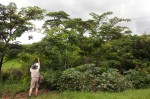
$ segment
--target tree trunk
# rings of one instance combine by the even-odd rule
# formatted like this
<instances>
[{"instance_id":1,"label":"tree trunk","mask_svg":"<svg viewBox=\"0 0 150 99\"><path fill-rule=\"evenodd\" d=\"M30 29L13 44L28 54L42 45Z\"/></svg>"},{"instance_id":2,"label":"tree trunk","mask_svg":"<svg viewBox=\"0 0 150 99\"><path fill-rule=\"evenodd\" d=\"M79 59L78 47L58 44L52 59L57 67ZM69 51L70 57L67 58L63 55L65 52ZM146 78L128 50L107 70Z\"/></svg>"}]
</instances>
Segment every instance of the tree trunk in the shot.
<instances>
[{"instance_id":1,"label":"tree trunk","mask_svg":"<svg viewBox=\"0 0 150 99\"><path fill-rule=\"evenodd\" d=\"M1 69L2 65L0 65L0 75L1 73Z\"/></svg>"},{"instance_id":2,"label":"tree trunk","mask_svg":"<svg viewBox=\"0 0 150 99\"><path fill-rule=\"evenodd\" d=\"M66 64L67 66L66 58L64 63L64 67L65 71L67 68Z\"/></svg>"},{"instance_id":3,"label":"tree trunk","mask_svg":"<svg viewBox=\"0 0 150 99\"><path fill-rule=\"evenodd\" d=\"M3 62L3 57L1 57L0 64L0 73L1 75L1 70Z\"/></svg>"},{"instance_id":4,"label":"tree trunk","mask_svg":"<svg viewBox=\"0 0 150 99\"><path fill-rule=\"evenodd\" d=\"M99 66L99 59L100 58L96 57L96 66Z\"/></svg>"},{"instance_id":5,"label":"tree trunk","mask_svg":"<svg viewBox=\"0 0 150 99\"><path fill-rule=\"evenodd\" d=\"M96 66L99 66L100 62L100 60L98 52L97 51L96 58Z\"/></svg>"},{"instance_id":6,"label":"tree trunk","mask_svg":"<svg viewBox=\"0 0 150 99\"><path fill-rule=\"evenodd\" d=\"M66 71L67 68L67 49L65 49L65 54L64 67Z\"/></svg>"}]
</instances>

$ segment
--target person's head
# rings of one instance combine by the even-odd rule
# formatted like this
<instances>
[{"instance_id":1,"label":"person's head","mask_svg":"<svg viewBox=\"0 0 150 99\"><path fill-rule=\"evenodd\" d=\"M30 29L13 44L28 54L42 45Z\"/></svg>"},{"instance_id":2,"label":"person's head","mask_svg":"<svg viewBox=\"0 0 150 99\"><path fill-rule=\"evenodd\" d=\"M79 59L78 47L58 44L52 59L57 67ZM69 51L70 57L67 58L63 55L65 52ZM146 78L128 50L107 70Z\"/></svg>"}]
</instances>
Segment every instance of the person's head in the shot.
<instances>
[{"instance_id":1,"label":"person's head","mask_svg":"<svg viewBox=\"0 0 150 99\"><path fill-rule=\"evenodd\" d=\"M34 70L36 70L38 66L36 64L32 65L31 69L32 68Z\"/></svg>"}]
</instances>

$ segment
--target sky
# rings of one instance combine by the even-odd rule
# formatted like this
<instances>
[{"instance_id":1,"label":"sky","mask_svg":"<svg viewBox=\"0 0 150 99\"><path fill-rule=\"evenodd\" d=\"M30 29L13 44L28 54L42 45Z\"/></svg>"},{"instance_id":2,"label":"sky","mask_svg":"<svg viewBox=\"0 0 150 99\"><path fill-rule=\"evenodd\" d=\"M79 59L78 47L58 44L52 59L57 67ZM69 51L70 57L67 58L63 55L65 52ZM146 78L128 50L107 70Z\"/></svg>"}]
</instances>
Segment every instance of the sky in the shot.
<instances>
[{"instance_id":1,"label":"sky","mask_svg":"<svg viewBox=\"0 0 150 99\"><path fill-rule=\"evenodd\" d=\"M112 11L114 16L116 16L120 18L128 18L132 20L131 22L125 23L123 24L128 27L132 30L133 34L144 34L142 33L150 34L150 8L149 3L150 5L150 0L0 0L0 3L8 6L9 2L14 2L16 3L18 8L30 6L39 6L39 7L47 10L47 12L49 12L64 11L69 14L71 18L81 18L84 20L91 19L91 17L89 14L92 12L99 14L101 14L105 12ZM34 42L40 41L44 36L39 33L33 32L29 33L26 33L21 36L23 37L16 39L19 40L21 43L26 44L30 44ZM36 26L39 28L41 27L44 22L45 21L38 21L40 22L35 22ZM28 40L28 36L31 35L33 36L33 40Z\"/></svg>"}]
</instances>

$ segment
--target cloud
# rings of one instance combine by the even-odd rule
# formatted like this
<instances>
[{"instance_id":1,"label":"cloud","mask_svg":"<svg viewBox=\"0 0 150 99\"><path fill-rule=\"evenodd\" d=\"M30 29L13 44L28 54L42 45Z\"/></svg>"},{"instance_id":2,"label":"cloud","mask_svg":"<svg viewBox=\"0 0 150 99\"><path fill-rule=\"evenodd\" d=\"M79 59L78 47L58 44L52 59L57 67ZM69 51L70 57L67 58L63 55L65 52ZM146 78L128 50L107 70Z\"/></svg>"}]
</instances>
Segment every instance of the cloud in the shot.
<instances>
[{"instance_id":1,"label":"cloud","mask_svg":"<svg viewBox=\"0 0 150 99\"><path fill-rule=\"evenodd\" d=\"M149 28L150 24L150 19L143 19L136 21L136 27L140 27L136 29L138 30L136 32L139 34L144 34L142 33L150 34L150 26ZM139 28L142 27L144 28Z\"/></svg>"},{"instance_id":2,"label":"cloud","mask_svg":"<svg viewBox=\"0 0 150 99\"><path fill-rule=\"evenodd\" d=\"M33 42L37 42L41 41L41 38L42 40L45 36L45 35L40 33L34 32L27 32L29 33L25 32L26 33L22 34L22 36L15 39L17 40L13 41L12 42L12 43L18 41L16 42L20 42L20 44L32 44ZM31 36L34 38L30 40L29 39L29 38L27 37Z\"/></svg>"}]
</instances>

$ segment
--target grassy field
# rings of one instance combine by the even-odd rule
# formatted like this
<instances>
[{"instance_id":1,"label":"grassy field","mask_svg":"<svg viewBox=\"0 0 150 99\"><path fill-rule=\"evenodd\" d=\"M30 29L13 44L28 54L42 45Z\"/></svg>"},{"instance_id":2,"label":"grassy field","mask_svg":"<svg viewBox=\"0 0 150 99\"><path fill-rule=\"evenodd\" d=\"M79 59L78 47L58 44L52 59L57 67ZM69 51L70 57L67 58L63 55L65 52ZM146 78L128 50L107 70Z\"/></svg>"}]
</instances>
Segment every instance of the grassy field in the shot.
<instances>
[{"instance_id":1,"label":"grassy field","mask_svg":"<svg viewBox=\"0 0 150 99\"><path fill-rule=\"evenodd\" d=\"M12 60L7 62L3 64L2 71L5 72L6 70L10 70L12 68L20 68L21 66L21 61L17 60L18 59L14 59Z\"/></svg>"},{"instance_id":2,"label":"grassy field","mask_svg":"<svg viewBox=\"0 0 150 99\"><path fill-rule=\"evenodd\" d=\"M96 92L64 92L60 93L56 92L50 92L45 94L41 94L37 97L35 98L33 95L32 99L150 99L149 97L150 93L150 89L144 89L140 90L128 90L123 92L117 93L112 93Z\"/></svg>"},{"instance_id":3,"label":"grassy field","mask_svg":"<svg viewBox=\"0 0 150 99\"><path fill-rule=\"evenodd\" d=\"M150 93L150 89L146 89L132 90L127 90L123 92L118 93L98 92L72 92L68 91L62 92L47 91L43 89L41 90L39 90L39 94L36 98L33 94L32 97L29 99L150 99L149 97ZM27 87L23 90L21 86L19 87L16 86L18 85L15 85L10 87L17 87L18 88L14 90L16 91L20 91L18 92L17 93L12 90L7 91L7 93L0 95L0 99L7 99L5 98L11 99L9 98L16 99L26 99L30 98L28 96L28 89L25 89L29 87ZM9 87L11 86L7 86L10 88L11 89L13 89ZM2 93L4 91L3 89ZM34 95L34 92L33 93Z\"/></svg>"}]
</instances>

